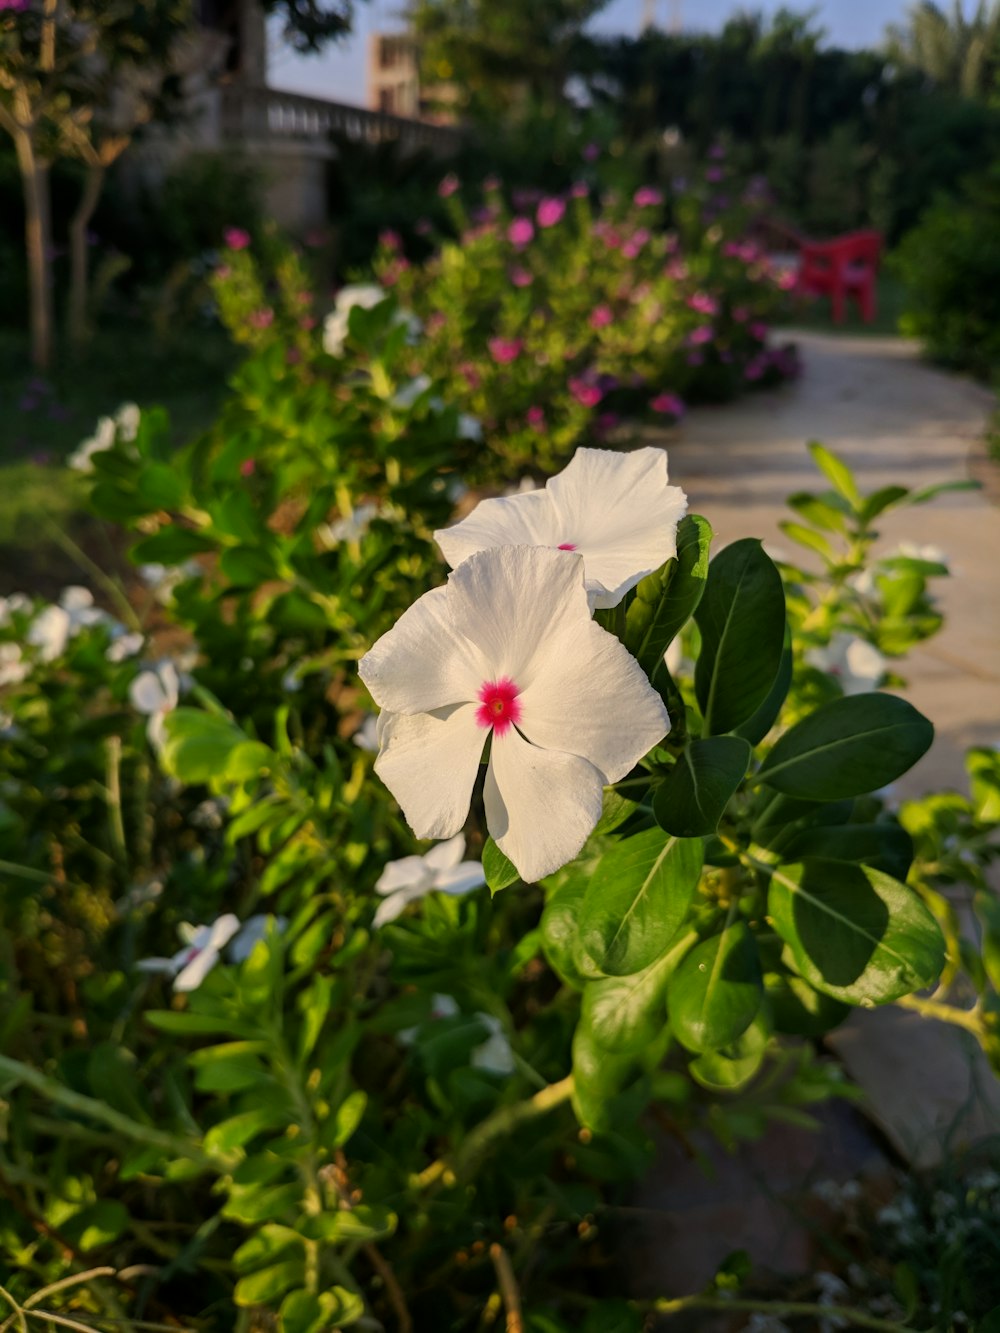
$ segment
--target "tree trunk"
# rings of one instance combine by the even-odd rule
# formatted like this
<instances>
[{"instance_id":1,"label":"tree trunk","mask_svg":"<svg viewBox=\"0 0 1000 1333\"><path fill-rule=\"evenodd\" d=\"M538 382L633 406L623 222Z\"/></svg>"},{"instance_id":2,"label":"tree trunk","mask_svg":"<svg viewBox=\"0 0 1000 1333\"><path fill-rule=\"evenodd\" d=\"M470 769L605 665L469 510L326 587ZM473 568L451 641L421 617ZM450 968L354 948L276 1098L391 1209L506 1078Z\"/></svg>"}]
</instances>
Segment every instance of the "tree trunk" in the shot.
<instances>
[{"instance_id":1,"label":"tree trunk","mask_svg":"<svg viewBox=\"0 0 1000 1333\"><path fill-rule=\"evenodd\" d=\"M88 227L98 204L107 169L101 163L88 164L81 199L69 225L71 264L71 282L68 311L68 329L70 341L75 349L80 349L88 333Z\"/></svg>"},{"instance_id":2,"label":"tree trunk","mask_svg":"<svg viewBox=\"0 0 1000 1333\"><path fill-rule=\"evenodd\" d=\"M17 158L22 179L25 207L25 237L28 266L30 310L31 351L33 365L40 370L49 370L52 361L54 312L50 265L51 239L51 209L49 164L37 157L30 132L19 130L15 135Z\"/></svg>"}]
</instances>

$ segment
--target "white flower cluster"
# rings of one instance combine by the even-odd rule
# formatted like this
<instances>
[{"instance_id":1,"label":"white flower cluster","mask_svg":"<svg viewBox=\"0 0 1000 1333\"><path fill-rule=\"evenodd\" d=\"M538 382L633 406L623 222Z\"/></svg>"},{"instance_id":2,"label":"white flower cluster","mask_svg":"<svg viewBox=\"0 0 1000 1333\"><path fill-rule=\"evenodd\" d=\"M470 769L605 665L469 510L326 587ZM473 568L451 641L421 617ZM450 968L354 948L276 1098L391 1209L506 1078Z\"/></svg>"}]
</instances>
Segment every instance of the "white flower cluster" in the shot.
<instances>
[{"instance_id":1,"label":"white flower cluster","mask_svg":"<svg viewBox=\"0 0 1000 1333\"><path fill-rule=\"evenodd\" d=\"M484 795L488 831L525 880L535 881L553 872L578 853L601 816L604 787L619 780L669 731L669 720L662 701L631 654L592 619L594 607L613 607L645 576L676 554L676 526L686 510L686 496L668 483L666 454L650 447L627 454L584 448L544 489L483 501L468 518L434 535L453 571L446 585L421 597L360 661L360 675L379 707L376 771L395 796L417 837L454 840L465 822L486 742L490 742Z\"/></svg>"},{"instance_id":2,"label":"white flower cluster","mask_svg":"<svg viewBox=\"0 0 1000 1333\"><path fill-rule=\"evenodd\" d=\"M512 1048L501 1021L495 1016L479 1011L474 1016L486 1027L490 1034L486 1041L473 1049L470 1056L470 1065L488 1073L505 1076L514 1072L516 1065ZM431 1019L440 1020L459 1016L462 1010L453 997L445 994L434 994L431 1004ZM408 1028L399 1032L399 1039L405 1045L415 1045L418 1028Z\"/></svg>"},{"instance_id":3,"label":"white flower cluster","mask_svg":"<svg viewBox=\"0 0 1000 1333\"><path fill-rule=\"evenodd\" d=\"M82 442L67 460L68 467L83 473L90 473L94 470L93 455L112 449L118 440L130 443L137 438L142 412L134 402L121 405L113 417L104 416L100 418L93 435Z\"/></svg>"},{"instance_id":4,"label":"white flower cluster","mask_svg":"<svg viewBox=\"0 0 1000 1333\"><path fill-rule=\"evenodd\" d=\"M57 602L39 607L27 596L17 593L0 600L0 628L9 625L15 615L28 617L28 626L23 645L15 641L0 642L0 686L20 682L28 678L34 662L51 663L64 655L71 640L87 628L104 625L111 639L105 655L109 661L119 663L137 654L143 646L144 635L127 630L117 619L95 605L92 593L83 586L69 586L63 590Z\"/></svg>"},{"instance_id":5,"label":"white flower cluster","mask_svg":"<svg viewBox=\"0 0 1000 1333\"><path fill-rule=\"evenodd\" d=\"M377 284L349 284L340 289L335 299L334 309L327 315L323 328L322 343L324 349L330 356L339 357L342 353L349 329L350 312L355 308L372 309L389 298L389 294ZM420 321L411 313L399 310L394 319L394 324L405 324L411 340L420 334L422 327Z\"/></svg>"},{"instance_id":6,"label":"white flower cluster","mask_svg":"<svg viewBox=\"0 0 1000 1333\"><path fill-rule=\"evenodd\" d=\"M189 992L198 988L212 969L220 961L227 944L229 961L236 964L246 961L259 941L266 938L271 929L280 934L287 926L286 918L260 914L250 917L242 925L234 914L227 912L210 925L194 926L184 922L177 928L183 947L171 957L154 957L141 960L135 965L140 971L173 977L173 989L178 992Z\"/></svg>"}]
</instances>

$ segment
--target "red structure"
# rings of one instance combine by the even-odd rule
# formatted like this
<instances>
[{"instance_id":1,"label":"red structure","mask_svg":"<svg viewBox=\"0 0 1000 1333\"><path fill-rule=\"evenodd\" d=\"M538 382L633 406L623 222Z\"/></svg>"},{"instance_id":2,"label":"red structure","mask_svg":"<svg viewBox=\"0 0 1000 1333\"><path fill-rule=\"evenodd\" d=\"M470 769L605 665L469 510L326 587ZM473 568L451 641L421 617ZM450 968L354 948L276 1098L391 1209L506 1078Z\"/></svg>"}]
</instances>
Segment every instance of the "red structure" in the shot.
<instances>
[{"instance_id":1,"label":"red structure","mask_svg":"<svg viewBox=\"0 0 1000 1333\"><path fill-rule=\"evenodd\" d=\"M869 323L875 319L877 311L877 272L883 241L882 235L875 231L858 231L824 242L800 241L800 263L797 285L800 292L813 295L829 295L833 321L838 324L844 321L846 297L854 297L864 322Z\"/></svg>"}]
</instances>

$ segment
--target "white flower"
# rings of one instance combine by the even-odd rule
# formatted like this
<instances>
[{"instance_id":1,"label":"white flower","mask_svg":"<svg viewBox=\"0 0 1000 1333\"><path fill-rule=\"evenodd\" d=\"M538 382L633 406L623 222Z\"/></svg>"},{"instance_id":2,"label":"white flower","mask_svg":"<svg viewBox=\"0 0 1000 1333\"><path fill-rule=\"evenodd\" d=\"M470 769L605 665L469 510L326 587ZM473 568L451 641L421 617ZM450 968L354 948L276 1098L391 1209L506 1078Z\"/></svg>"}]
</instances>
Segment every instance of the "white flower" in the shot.
<instances>
[{"instance_id":1,"label":"white flower","mask_svg":"<svg viewBox=\"0 0 1000 1333\"><path fill-rule=\"evenodd\" d=\"M945 553L939 547L928 544L920 544L909 541L902 541L894 552L890 553L890 557L897 556L930 563L948 566L948 559Z\"/></svg>"},{"instance_id":2,"label":"white flower","mask_svg":"<svg viewBox=\"0 0 1000 1333\"><path fill-rule=\"evenodd\" d=\"M21 647L16 642L0 643L0 686L19 683L25 679L29 672L29 664L23 660Z\"/></svg>"},{"instance_id":3,"label":"white flower","mask_svg":"<svg viewBox=\"0 0 1000 1333\"><path fill-rule=\"evenodd\" d=\"M327 549L331 549L342 542L359 542L367 532L371 522L379 513L379 506L370 502L364 502L353 509L351 515L346 518L342 517L331 524L322 524L317 527L316 532L322 545Z\"/></svg>"},{"instance_id":4,"label":"white flower","mask_svg":"<svg viewBox=\"0 0 1000 1333\"><path fill-rule=\"evenodd\" d=\"M361 725L353 734L351 738L354 744L364 751L371 753L377 753L379 746L377 731L377 718L373 715L369 715Z\"/></svg>"},{"instance_id":5,"label":"white flower","mask_svg":"<svg viewBox=\"0 0 1000 1333\"><path fill-rule=\"evenodd\" d=\"M165 738L164 727L166 715L178 706L181 684L180 677L174 664L168 660L164 660L139 673L131 683L129 693L131 702L136 711L148 717L147 735L154 748L161 749Z\"/></svg>"},{"instance_id":6,"label":"white flower","mask_svg":"<svg viewBox=\"0 0 1000 1333\"><path fill-rule=\"evenodd\" d=\"M185 947L170 958L152 958L140 960L136 965L139 970L174 976L174 991L189 992L196 989L219 960L223 949L241 927L235 914L227 913L220 917L211 925L194 926L183 922L178 928L178 933Z\"/></svg>"},{"instance_id":7,"label":"white flower","mask_svg":"<svg viewBox=\"0 0 1000 1333\"><path fill-rule=\"evenodd\" d=\"M121 439L126 442L132 442L137 438L141 415L141 411L137 404L131 402L120 405L115 415L115 424Z\"/></svg>"},{"instance_id":8,"label":"white flower","mask_svg":"<svg viewBox=\"0 0 1000 1333\"><path fill-rule=\"evenodd\" d=\"M542 547L506 546L477 552L451 573L447 584L421 597L362 659L358 671L381 709L376 771L395 796L418 838L451 839L464 826L487 737L492 743L484 790L487 824L494 839L525 880L534 882L575 857L601 816L603 787L620 779L668 732L666 709L637 664L618 641L591 620L581 558Z\"/></svg>"},{"instance_id":9,"label":"white flower","mask_svg":"<svg viewBox=\"0 0 1000 1333\"><path fill-rule=\"evenodd\" d=\"M432 381L428 375L422 373L401 386L393 395L390 400L391 406L399 410L408 410L424 394L432 387ZM441 403L438 399L438 408Z\"/></svg>"},{"instance_id":10,"label":"white flower","mask_svg":"<svg viewBox=\"0 0 1000 1333\"><path fill-rule=\"evenodd\" d=\"M28 630L27 641L38 650L38 657L45 662L50 662L62 655L68 642L70 631L70 617L65 609L56 605L49 605L34 620Z\"/></svg>"},{"instance_id":11,"label":"white flower","mask_svg":"<svg viewBox=\"0 0 1000 1333\"><path fill-rule=\"evenodd\" d=\"M272 929L279 935L286 929L288 923L287 918L268 914L257 914L247 919L229 945L228 954L231 961L240 964L247 960L258 942L267 938Z\"/></svg>"},{"instance_id":12,"label":"white flower","mask_svg":"<svg viewBox=\"0 0 1000 1333\"><path fill-rule=\"evenodd\" d=\"M105 654L106 659L113 663L120 663L137 654L142 650L145 642L145 636L139 632L129 632L120 634L114 637Z\"/></svg>"},{"instance_id":13,"label":"white flower","mask_svg":"<svg viewBox=\"0 0 1000 1333\"><path fill-rule=\"evenodd\" d=\"M350 310L358 306L369 310L388 298L384 288L374 284L350 284L341 289L336 298L334 310L328 315L324 323L323 336L323 348L330 356L340 356L348 331Z\"/></svg>"},{"instance_id":14,"label":"white flower","mask_svg":"<svg viewBox=\"0 0 1000 1333\"><path fill-rule=\"evenodd\" d=\"M836 633L826 647L809 649L805 654L805 662L837 678L845 695L853 695L877 689L885 673L886 661L877 648L857 636L845 633Z\"/></svg>"},{"instance_id":15,"label":"white flower","mask_svg":"<svg viewBox=\"0 0 1000 1333\"><path fill-rule=\"evenodd\" d=\"M150 563L139 566L138 573L143 580L150 588L157 601L164 605L172 603L174 590L179 584L187 579L201 574L201 566L193 558L175 566L169 566L159 563Z\"/></svg>"},{"instance_id":16,"label":"white flower","mask_svg":"<svg viewBox=\"0 0 1000 1333\"><path fill-rule=\"evenodd\" d=\"M436 891L461 896L486 883L480 862L462 860L465 849L465 837L460 833L448 841L438 844L423 856L413 855L388 863L375 886L377 892L385 897L374 915L373 926L378 928L399 916L408 904Z\"/></svg>"},{"instance_id":17,"label":"white flower","mask_svg":"<svg viewBox=\"0 0 1000 1333\"><path fill-rule=\"evenodd\" d=\"M99 419L94 435L83 441L67 460L67 465L72 469L85 473L93 472L93 454L110 450L116 442L116 423L112 418L105 416Z\"/></svg>"},{"instance_id":18,"label":"white flower","mask_svg":"<svg viewBox=\"0 0 1000 1333\"><path fill-rule=\"evenodd\" d=\"M501 546L540 546L578 552L583 557L588 592L595 607L614 607L639 580L676 554L676 528L688 505L682 489L668 485L667 458L663 450L645 447L626 455L608 450L581 448L563 471L549 480L542 491L483 500L466 519L433 535L449 564L454 568L474 552Z\"/></svg>"},{"instance_id":19,"label":"white flower","mask_svg":"<svg viewBox=\"0 0 1000 1333\"><path fill-rule=\"evenodd\" d=\"M471 1065L486 1072L502 1075L510 1075L515 1071L516 1065L511 1045L506 1035L501 1021L493 1015L478 1012L477 1016L490 1031L491 1035L486 1041L472 1051L470 1059Z\"/></svg>"},{"instance_id":20,"label":"white flower","mask_svg":"<svg viewBox=\"0 0 1000 1333\"><path fill-rule=\"evenodd\" d=\"M10 623L11 618L14 614L30 611L32 606L31 599L21 593L14 593L7 597L0 597L0 627L5 626Z\"/></svg>"},{"instance_id":21,"label":"white flower","mask_svg":"<svg viewBox=\"0 0 1000 1333\"><path fill-rule=\"evenodd\" d=\"M483 437L483 430L480 421L469 413L460 413L457 422L459 437L474 441L481 441Z\"/></svg>"}]
</instances>

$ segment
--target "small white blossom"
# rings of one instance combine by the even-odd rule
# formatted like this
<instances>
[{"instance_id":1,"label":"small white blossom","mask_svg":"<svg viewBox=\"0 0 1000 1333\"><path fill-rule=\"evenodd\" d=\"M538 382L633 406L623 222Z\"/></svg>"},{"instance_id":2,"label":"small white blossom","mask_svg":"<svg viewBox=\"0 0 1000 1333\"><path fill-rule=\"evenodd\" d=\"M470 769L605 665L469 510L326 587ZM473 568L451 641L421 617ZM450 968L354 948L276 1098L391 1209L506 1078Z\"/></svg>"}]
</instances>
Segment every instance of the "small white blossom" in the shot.
<instances>
[{"instance_id":1,"label":"small white blossom","mask_svg":"<svg viewBox=\"0 0 1000 1333\"><path fill-rule=\"evenodd\" d=\"M387 299L388 295L384 289L375 284L351 284L342 288L336 296L334 309L325 319L323 331L323 348L329 355L337 357L341 354L348 333L350 311L356 307L371 309Z\"/></svg>"},{"instance_id":2,"label":"small white blossom","mask_svg":"<svg viewBox=\"0 0 1000 1333\"><path fill-rule=\"evenodd\" d=\"M487 1072L505 1076L514 1073L516 1066L513 1051L502 1024L495 1016L479 1012L476 1017L480 1019L489 1030L491 1034L487 1040L472 1051L470 1061L472 1066Z\"/></svg>"},{"instance_id":3,"label":"small white blossom","mask_svg":"<svg viewBox=\"0 0 1000 1333\"><path fill-rule=\"evenodd\" d=\"M240 928L240 922L234 914L228 913L220 917L211 925L194 926L184 922L177 928L184 947L169 959L156 957L140 960L136 965L140 971L174 976L174 991L189 992L197 989L211 970L220 960L221 952Z\"/></svg>"},{"instance_id":4,"label":"small white blossom","mask_svg":"<svg viewBox=\"0 0 1000 1333\"><path fill-rule=\"evenodd\" d=\"M131 683L129 693L131 702L136 711L148 717L147 734L150 742L155 749L161 749L165 738L165 720L167 715L178 706L182 679L172 661L164 660L139 673Z\"/></svg>"},{"instance_id":5,"label":"small white blossom","mask_svg":"<svg viewBox=\"0 0 1000 1333\"><path fill-rule=\"evenodd\" d=\"M145 636L139 632L121 633L114 637L105 654L107 661L114 663L121 663L141 652L145 642Z\"/></svg>"},{"instance_id":6,"label":"small white blossom","mask_svg":"<svg viewBox=\"0 0 1000 1333\"><path fill-rule=\"evenodd\" d=\"M593 607L613 607L644 577L676 554L676 528L687 509L687 498L680 488L668 485L667 453L658 448L643 448L624 455L611 450L579 448L566 468L548 481L543 490L483 500L465 519L433 535L448 563L455 568L475 552L498 547L537 546L578 553L583 559L587 588Z\"/></svg>"},{"instance_id":7,"label":"small white blossom","mask_svg":"<svg viewBox=\"0 0 1000 1333\"><path fill-rule=\"evenodd\" d=\"M0 643L0 686L19 683L25 679L29 673L30 666L23 658L21 647L16 642Z\"/></svg>"},{"instance_id":8,"label":"small white blossom","mask_svg":"<svg viewBox=\"0 0 1000 1333\"><path fill-rule=\"evenodd\" d=\"M240 964L247 960L258 942L267 938L269 932L273 929L275 933L280 934L287 928L288 923L287 918L268 914L256 914L247 919L229 944L228 953L229 958L233 963Z\"/></svg>"},{"instance_id":9,"label":"small white blossom","mask_svg":"<svg viewBox=\"0 0 1000 1333\"><path fill-rule=\"evenodd\" d=\"M6 626L10 621L13 615L28 612L32 607L31 599L21 593L14 593L7 597L0 597L0 627Z\"/></svg>"},{"instance_id":10,"label":"small white blossom","mask_svg":"<svg viewBox=\"0 0 1000 1333\"><path fill-rule=\"evenodd\" d=\"M486 883L480 862L462 860L465 849L465 837L460 833L448 841L438 845L422 856L412 855L387 864L375 886L377 892L384 897L375 914L373 924L376 929L397 918L408 904L436 891L454 895L463 895Z\"/></svg>"},{"instance_id":11,"label":"small white blossom","mask_svg":"<svg viewBox=\"0 0 1000 1333\"><path fill-rule=\"evenodd\" d=\"M346 518L342 517L332 523L318 525L316 533L322 545L327 549L331 549L343 542L358 542L365 536L373 519L379 515L379 505L369 502L364 502L354 508L350 516Z\"/></svg>"},{"instance_id":12,"label":"small white blossom","mask_svg":"<svg viewBox=\"0 0 1000 1333\"><path fill-rule=\"evenodd\" d=\"M838 679L844 695L853 695L876 690L885 674L886 662L881 653L872 645L856 636L845 633L834 634L828 646L809 649L805 655L805 662Z\"/></svg>"},{"instance_id":13,"label":"small white blossom","mask_svg":"<svg viewBox=\"0 0 1000 1333\"><path fill-rule=\"evenodd\" d=\"M351 737L354 744L359 748L370 753L377 753L379 746L377 730L377 718L373 715L369 715Z\"/></svg>"},{"instance_id":14,"label":"small white blossom","mask_svg":"<svg viewBox=\"0 0 1000 1333\"><path fill-rule=\"evenodd\" d=\"M529 883L555 871L578 853L601 816L604 787L621 779L670 729L666 709L639 666L617 639L592 621L580 557L544 547L506 545L476 552L452 572L446 585L421 597L360 661L359 674L383 712L379 720L380 751L375 766L419 838L452 839L464 826L487 738L492 741L484 791L487 825L496 843Z\"/></svg>"},{"instance_id":15,"label":"small white blossom","mask_svg":"<svg viewBox=\"0 0 1000 1333\"><path fill-rule=\"evenodd\" d=\"M422 373L402 385L392 396L390 400L390 405L397 410L407 410L413 406L416 401L432 387L432 381L427 374ZM439 408L440 408L440 400L436 400Z\"/></svg>"},{"instance_id":16,"label":"small white blossom","mask_svg":"<svg viewBox=\"0 0 1000 1333\"><path fill-rule=\"evenodd\" d=\"M460 437L477 442L483 440L483 430L481 422L475 417L467 413L460 413L457 424Z\"/></svg>"},{"instance_id":17,"label":"small white blossom","mask_svg":"<svg viewBox=\"0 0 1000 1333\"><path fill-rule=\"evenodd\" d=\"M98 453L107 451L114 447L116 439L116 422L110 417L105 416L100 418L93 435L82 442L74 452L67 458L67 464L71 469L84 473L91 473L93 469L93 456Z\"/></svg>"},{"instance_id":18,"label":"small white blossom","mask_svg":"<svg viewBox=\"0 0 1000 1333\"><path fill-rule=\"evenodd\" d=\"M141 411L137 404L131 402L120 405L115 416L115 424L119 435L122 440L129 443L133 442L137 438L141 417Z\"/></svg>"},{"instance_id":19,"label":"small white blossom","mask_svg":"<svg viewBox=\"0 0 1000 1333\"><path fill-rule=\"evenodd\" d=\"M948 557L939 547L929 544L920 544L909 541L903 541L889 557L896 556L917 560L924 562L948 566Z\"/></svg>"},{"instance_id":20,"label":"small white blossom","mask_svg":"<svg viewBox=\"0 0 1000 1333\"><path fill-rule=\"evenodd\" d=\"M169 566L158 563L150 563L139 566L138 574L150 588L157 601L164 605L169 605L173 600L174 591L181 582L201 574L201 567L196 560L190 559L179 565Z\"/></svg>"}]
</instances>

